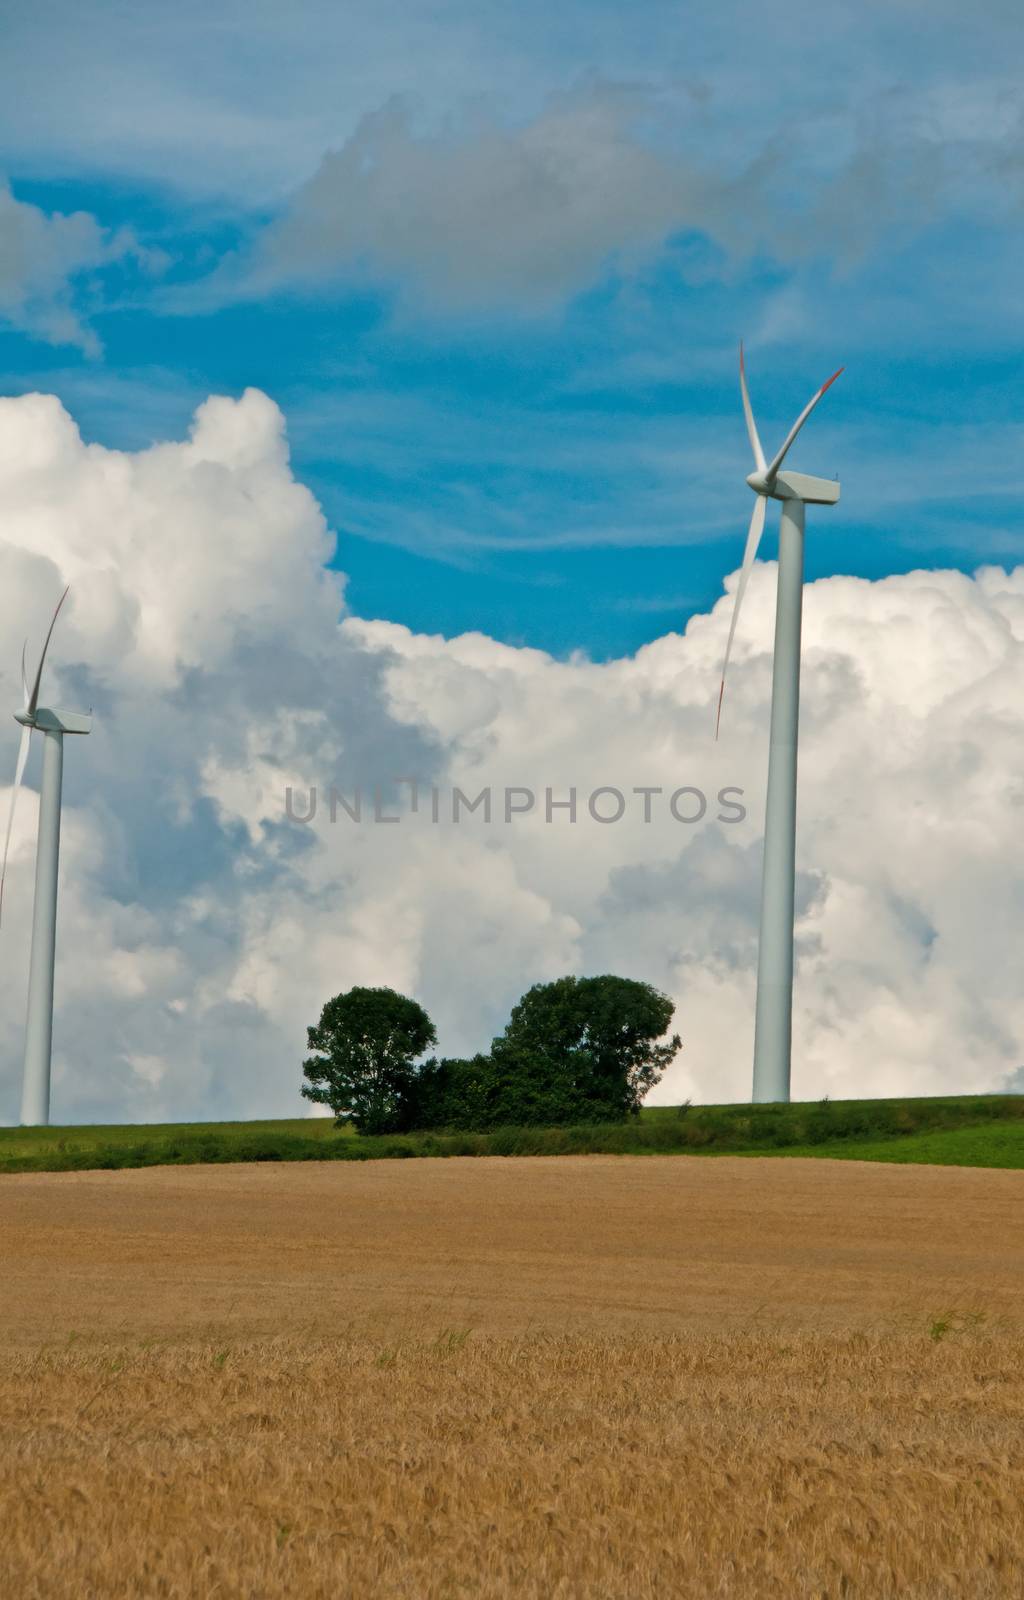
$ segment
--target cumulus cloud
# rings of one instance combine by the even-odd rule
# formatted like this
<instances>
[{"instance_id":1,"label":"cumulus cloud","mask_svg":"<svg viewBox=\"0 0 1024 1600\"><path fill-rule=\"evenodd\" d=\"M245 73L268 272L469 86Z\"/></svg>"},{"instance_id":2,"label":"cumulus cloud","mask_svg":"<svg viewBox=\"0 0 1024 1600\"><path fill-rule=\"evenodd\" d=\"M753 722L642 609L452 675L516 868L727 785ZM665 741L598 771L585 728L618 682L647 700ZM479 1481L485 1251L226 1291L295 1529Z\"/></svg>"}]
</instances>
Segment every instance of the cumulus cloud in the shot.
<instances>
[{"instance_id":1,"label":"cumulus cloud","mask_svg":"<svg viewBox=\"0 0 1024 1600\"><path fill-rule=\"evenodd\" d=\"M15 198L8 184L0 182L0 317L14 327L56 345L74 345L91 357L100 354L100 342L83 315L76 299L82 282L97 272L129 256L156 264L156 255L140 250L130 229L105 230L89 212L48 213L38 207Z\"/></svg>"},{"instance_id":2,"label":"cumulus cloud","mask_svg":"<svg viewBox=\"0 0 1024 1600\"><path fill-rule=\"evenodd\" d=\"M205 402L188 438L128 454L85 443L57 400L41 394L0 402L0 490L3 496L0 693L18 705L20 638L36 644L61 585L73 583L43 693L52 704L95 710L94 732L67 747L53 1106L55 1119L133 1120L296 1113L305 1028L328 996L355 983L387 983L418 996L435 1017L447 1052L484 1048L528 984L566 972L616 971L654 981L673 995L685 1048L658 1098L741 1099L749 1085L774 569L762 563L752 577L722 742L709 738L729 601L627 658L601 665L502 645L480 633L449 640L349 615L322 513L291 470L281 413L262 393ZM872 582L837 577L807 587L799 869L795 1092L806 1097L997 1088L1020 1064L1024 1017L1015 953L1024 885L1016 848L1024 805L1020 772L1024 569L920 573ZM31 792L19 813L0 938L0 1116L17 1116L35 829ZM709 797L703 821L676 821L668 797L684 785ZM622 821L595 822L587 800L598 789L623 791ZM452 817L453 787L472 799L489 787L493 810ZM746 817L717 822L721 787L742 788ZM504 790L532 789L537 804L505 823ZM327 808L331 785L350 800L362 790L362 821ZM320 807L309 824L287 818L286 789L300 809L315 785ZM577 812L544 808L576 791Z\"/></svg>"}]
</instances>

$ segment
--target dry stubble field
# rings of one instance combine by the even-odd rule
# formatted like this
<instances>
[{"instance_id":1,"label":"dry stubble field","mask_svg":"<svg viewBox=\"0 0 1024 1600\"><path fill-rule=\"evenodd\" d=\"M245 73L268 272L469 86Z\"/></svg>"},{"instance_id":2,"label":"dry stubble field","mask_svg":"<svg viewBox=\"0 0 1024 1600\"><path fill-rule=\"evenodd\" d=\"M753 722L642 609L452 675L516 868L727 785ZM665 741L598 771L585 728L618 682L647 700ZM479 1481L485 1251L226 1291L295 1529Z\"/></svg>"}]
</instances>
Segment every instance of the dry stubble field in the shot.
<instances>
[{"instance_id":1,"label":"dry stubble field","mask_svg":"<svg viewBox=\"0 0 1024 1600\"><path fill-rule=\"evenodd\" d=\"M0 1490L4 1506L0 1594L20 1597L462 1597L835 1597L1015 1596L1024 1570L1024 1173L821 1161L592 1157L158 1169L7 1177L0 1182Z\"/></svg>"}]
</instances>

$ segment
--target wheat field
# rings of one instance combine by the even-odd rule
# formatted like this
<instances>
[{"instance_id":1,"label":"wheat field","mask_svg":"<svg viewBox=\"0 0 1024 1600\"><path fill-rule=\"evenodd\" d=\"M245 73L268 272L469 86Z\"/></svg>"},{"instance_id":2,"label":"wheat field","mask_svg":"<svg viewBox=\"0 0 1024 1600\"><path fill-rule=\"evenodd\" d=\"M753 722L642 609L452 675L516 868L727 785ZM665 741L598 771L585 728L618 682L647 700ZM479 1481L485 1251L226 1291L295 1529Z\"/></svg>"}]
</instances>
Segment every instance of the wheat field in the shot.
<instances>
[{"instance_id":1,"label":"wheat field","mask_svg":"<svg viewBox=\"0 0 1024 1600\"><path fill-rule=\"evenodd\" d=\"M577 1158L174 1169L13 1177L0 1185L0 1487L4 1508L0 1593L20 1597L486 1597L794 1597L1012 1596L1024 1570L1024 1261L1021 1173L775 1160L583 1157Z\"/></svg>"}]
</instances>

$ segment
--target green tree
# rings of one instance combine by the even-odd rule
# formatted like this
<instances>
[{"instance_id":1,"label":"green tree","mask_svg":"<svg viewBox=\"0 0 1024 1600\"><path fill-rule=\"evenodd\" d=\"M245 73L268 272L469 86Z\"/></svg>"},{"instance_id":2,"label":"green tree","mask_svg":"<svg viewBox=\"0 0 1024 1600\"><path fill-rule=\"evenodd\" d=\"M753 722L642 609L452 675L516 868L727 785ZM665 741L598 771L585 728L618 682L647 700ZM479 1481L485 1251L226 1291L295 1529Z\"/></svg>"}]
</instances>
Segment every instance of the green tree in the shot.
<instances>
[{"instance_id":1,"label":"green tree","mask_svg":"<svg viewBox=\"0 0 1024 1600\"><path fill-rule=\"evenodd\" d=\"M478 1055L470 1059L452 1058L430 1058L420 1065L403 1101L402 1129L443 1129L477 1131L493 1125L492 1104L494 1093L493 1064L488 1056Z\"/></svg>"},{"instance_id":2,"label":"green tree","mask_svg":"<svg viewBox=\"0 0 1024 1600\"><path fill-rule=\"evenodd\" d=\"M648 984L611 975L586 978L567 977L532 987L514 1008L504 1034L494 1040L491 1053L496 1082L491 1114L494 1124L561 1123L576 1121L617 1120L638 1112L645 1095L657 1083L682 1044L677 1034L659 1044L673 1019L672 1001Z\"/></svg>"},{"instance_id":3,"label":"green tree","mask_svg":"<svg viewBox=\"0 0 1024 1600\"><path fill-rule=\"evenodd\" d=\"M360 1134L395 1132L403 1123L403 1109L415 1072L414 1061L437 1041L434 1026L421 1005L389 988L355 987L325 1003L318 1025L308 1028L308 1046L315 1054L304 1062L303 1097L329 1106L338 1118L351 1120Z\"/></svg>"}]
</instances>

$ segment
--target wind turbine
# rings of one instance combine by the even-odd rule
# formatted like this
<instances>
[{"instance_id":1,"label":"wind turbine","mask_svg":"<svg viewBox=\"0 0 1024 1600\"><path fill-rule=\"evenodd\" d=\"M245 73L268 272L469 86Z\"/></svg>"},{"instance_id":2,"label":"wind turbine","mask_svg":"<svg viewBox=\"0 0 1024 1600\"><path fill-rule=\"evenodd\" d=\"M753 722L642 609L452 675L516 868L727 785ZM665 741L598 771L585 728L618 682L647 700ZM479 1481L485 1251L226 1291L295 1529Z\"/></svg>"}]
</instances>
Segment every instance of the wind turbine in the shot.
<instances>
[{"instance_id":1,"label":"wind turbine","mask_svg":"<svg viewBox=\"0 0 1024 1600\"><path fill-rule=\"evenodd\" d=\"M51 710L38 705L43 667L56 620L68 592L67 587L58 602L45 640L34 682L30 691L25 668L25 649L22 655L22 677L25 702L23 710L14 714L22 729L0 875L0 917L11 834L18 795L28 756L32 730L39 729L44 735L43 767L40 797L21 1116L21 1125L47 1125L49 1112L57 894L64 733L88 734L92 722L89 715Z\"/></svg>"},{"instance_id":2,"label":"wind turbine","mask_svg":"<svg viewBox=\"0 0 1024 1600\"><path fill-rule=\"evenodd\" d=\"M740 386L747 429L756 465L746 481L756 494L723 662L716 720L717 740L728 664L744 594L764 527L769 498L781 501L776 615L758 960L752 1101L757 1102L789 1102L790 1090L793 966L797 761L805 508L806 504L835 505L841 493L838 482L780 470L788 452L805 422L843 368L834 373L816 392L795 421L774 459L767 463L751 408L742 345L740 349Z\"/></svg>"}]
</instances>

